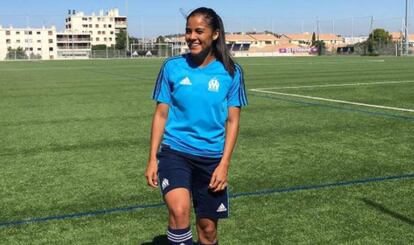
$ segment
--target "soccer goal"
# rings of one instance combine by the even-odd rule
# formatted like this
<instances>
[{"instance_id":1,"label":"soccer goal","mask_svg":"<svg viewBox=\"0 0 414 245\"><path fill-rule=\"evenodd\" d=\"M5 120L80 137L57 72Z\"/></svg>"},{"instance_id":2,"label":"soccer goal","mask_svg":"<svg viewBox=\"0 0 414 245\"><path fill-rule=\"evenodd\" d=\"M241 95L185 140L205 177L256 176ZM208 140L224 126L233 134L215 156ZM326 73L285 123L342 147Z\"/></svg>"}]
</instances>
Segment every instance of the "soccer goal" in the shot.
<instances>
[{"instance_id":1,"label":"soccer goal","mask_svg":"<svg viewBox=\"0 0 414 245\"><path fill-rule=\"evenodd\" d=\"M175 47L173 44L169 43L157 43L149 42L147 43L132 43L130 46L130 50L131 56L132 58L143 57L169 57L174 56L180 54L180 49Z\"/></svg>"}]
</instances>

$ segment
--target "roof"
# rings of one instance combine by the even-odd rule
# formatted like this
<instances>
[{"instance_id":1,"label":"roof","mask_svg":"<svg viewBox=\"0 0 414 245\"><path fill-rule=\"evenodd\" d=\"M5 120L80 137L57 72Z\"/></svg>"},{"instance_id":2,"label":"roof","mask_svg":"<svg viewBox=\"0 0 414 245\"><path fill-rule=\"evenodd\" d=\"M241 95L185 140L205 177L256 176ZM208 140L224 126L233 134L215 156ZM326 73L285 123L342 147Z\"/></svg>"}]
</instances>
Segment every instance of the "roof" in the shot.
<instances>
[{"instance_id":1,"label":"roof","mask_svg":"<svg viewBox=\"0 0 414 245\"><path fill-rule=\"evenodd\" d=\"M278 39L275 35L267 33L262 33L264 34L247 34L250 36L254 39L258 41L277 41L281 39L279 37Z\"/></svg>"},{"instance_id":2,"label":"roof","mask_svg":"<svg viewBox=\"0 0 414 245\"><path fill-rule=\"evenodd\" d=\"M251 42L255 41L255 39L249 35L245 34L233 34L229 33L231 34L226 34L226 41L229 42Z\"/></svg>"},{"instance_id":3,"label":"roof","mask_svg":"<svg viewBox=\"0 0 414 245\"><path fill-rule=\"evenodd\" d=\"M304 33L302 34L284 34L284 36L285 36L292 40L301 40L310 41L312 40L312 36L313 34L308 33ZM341 41L344 39L340 36L335 34L319 34L319 40L334 40ZM318 36L316 33L316 38L318 38Z\"/></svg>"},{"instance_id":4,"label":"roof","mask_svg":"<svg viewBox=\"0 0 414 245\"><path fill-rule=\"evenodd\" d=\"M390 32L391 37L392 35L392 40L394 41L401 40L403 35L401 32ZM409 34L408 37L409 37L408 39L412 41L414 41L414 34Z\"/></svg>"}]
</instances>

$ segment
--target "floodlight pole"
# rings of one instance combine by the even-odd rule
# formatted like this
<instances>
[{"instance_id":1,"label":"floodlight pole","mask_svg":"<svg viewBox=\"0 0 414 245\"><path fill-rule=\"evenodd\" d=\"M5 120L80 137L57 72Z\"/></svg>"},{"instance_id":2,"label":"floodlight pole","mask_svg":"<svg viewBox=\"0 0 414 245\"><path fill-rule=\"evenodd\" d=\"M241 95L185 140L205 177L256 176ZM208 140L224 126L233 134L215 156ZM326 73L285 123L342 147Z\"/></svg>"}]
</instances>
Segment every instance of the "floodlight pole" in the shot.
<instances>
[{"instance_id":1,"label":"floodlight pole","mask_svg":"<svg viewBox=\"0 0 414 245\"><path fill-rule=\"evenodd\" d=\"M370 35L372 33L374 24L374 18L375 17L371 16L370 27Z\"/></svg>"},{"instance_id":2,"label":"floodlight pole","mask_svg":"<svg viewBox=\"0 0 414 245\"><path fill-rule=\"evenodd\" d=\"M409 40L408 29L408 14L409 4L409 0L406 0L405 16L405 20L404 31L405 31L404 38L404 55L408 55Z\"/></svg>"},{"instance_id":3,"label":"floodlight pole","mask_svg":"<svg viewBox=\"0 0 414 245\"><path fill-rule=\"evenodd\" d=\"M320 34L320 30L319 21L319 17L317 17L317 39L319 42Z\"/></svg>"},{"instance_id":4,"label":"floodlight pole","mask_svg":"<svg viewBox=\"0 0 414 245\"><path fill-rule=\"evenodd\" d=\"M126 48L128 52L129 49L129 41L128 26L128 21L129 23L128 18L128 0L125 0L126 17L127 18L126 21Z\"/></svg>"}]
</instances>

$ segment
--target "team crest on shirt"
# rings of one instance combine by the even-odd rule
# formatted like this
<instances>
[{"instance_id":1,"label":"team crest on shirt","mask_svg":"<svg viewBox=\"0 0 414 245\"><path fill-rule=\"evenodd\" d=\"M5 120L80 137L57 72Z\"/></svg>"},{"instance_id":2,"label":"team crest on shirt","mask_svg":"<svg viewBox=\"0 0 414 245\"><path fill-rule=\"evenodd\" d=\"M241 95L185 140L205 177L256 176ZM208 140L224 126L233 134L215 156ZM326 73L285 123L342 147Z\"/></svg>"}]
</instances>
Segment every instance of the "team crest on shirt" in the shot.
<instances>
[{"instance_id":1,"label":"team crest on shirt","mask_svg":"<svg viewBox=\"0 0 414 245\"><path fill-rule=\"evenodd\" d=\"M208 84L208 90L212 92L218 92L219 90L220 85L218 80L215 78L214 78L210 80Z\"/></svg>"}]
</instances>

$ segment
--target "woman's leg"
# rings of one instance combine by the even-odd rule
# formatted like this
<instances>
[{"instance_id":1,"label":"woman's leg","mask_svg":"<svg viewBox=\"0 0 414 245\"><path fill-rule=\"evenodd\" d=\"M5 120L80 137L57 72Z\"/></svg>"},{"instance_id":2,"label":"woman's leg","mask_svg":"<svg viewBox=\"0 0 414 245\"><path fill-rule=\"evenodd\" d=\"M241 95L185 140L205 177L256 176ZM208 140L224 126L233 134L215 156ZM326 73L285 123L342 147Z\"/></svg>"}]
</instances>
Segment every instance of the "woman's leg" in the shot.
<instances>
[{"instance_id":1,"label":"woman's leg","mask_svg":"<svg viewBox=\"0 0 414 245\"><path fill-rule=\"evenodd\" d=\"M192 234L190 226L190 196L189 191L185 188L175 188L166 193L165 197L165 201L168 207L169 213L169 219L168 223L169 225L167 233L167 237L170 244L179 245L192 245Z\"/></svg>"},{"instance_id":2,"label":"woman's leg","mask_svg":"<svg viewBox=\"0 0 414 245\"><path fill-rule=\"evenodd\" d=\"M169 213L169 227L175 229L183 229L189 227L190 223L190 211L191 207L190 200L190 195L189 191L185 188L177 188L168 192L165 196L165 201L168 207Z\"/></svg>"},{"instance_id":3,"label":"woman's leg","mask_svg":"<svg viewBox=\"0 0 414 245\"><path fill-rule=\"evenodd\" d=\"M198 238L199 244L207 244L211 245L213 244L217 244L217 227L218 223L216 219L204 218L197 218L196 225L198 234Z\"/></svg>"}]
</instances>

